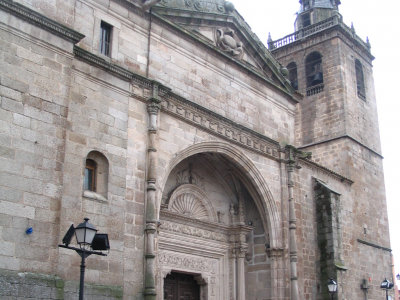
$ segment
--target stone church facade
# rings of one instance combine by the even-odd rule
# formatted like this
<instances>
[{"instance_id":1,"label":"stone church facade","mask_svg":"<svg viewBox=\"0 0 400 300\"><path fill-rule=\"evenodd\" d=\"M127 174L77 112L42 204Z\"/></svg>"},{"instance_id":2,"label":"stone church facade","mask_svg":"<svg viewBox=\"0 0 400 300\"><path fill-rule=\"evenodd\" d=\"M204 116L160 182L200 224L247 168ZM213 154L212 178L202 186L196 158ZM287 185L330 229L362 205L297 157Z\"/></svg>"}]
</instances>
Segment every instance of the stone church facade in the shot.
<instances>
[{"instance_id":1,"label":"stone church facade","mask_svg":"<svg viewBox=\"0 0 400 300\"><path fill-rule=\"evenodd\" d=\"M109 234L111 249L107 257L91 257L87 259L85 295L89 299L188 299L193 300L330 299L326 284L331 277L337 280L339 287L334 299L377 299L383 296L379 286L385 277L392 281L392 265L376 102L373 79L371 45L357 37L354 28L346 27L338 10L339 0L302 0L293 34L264 46L232 4L222 0L0 0L0 299L77 299L80 257L74 252L57 247L69 226L79 224L86 216L99 231Z\"/></svg>"}]
</instances>

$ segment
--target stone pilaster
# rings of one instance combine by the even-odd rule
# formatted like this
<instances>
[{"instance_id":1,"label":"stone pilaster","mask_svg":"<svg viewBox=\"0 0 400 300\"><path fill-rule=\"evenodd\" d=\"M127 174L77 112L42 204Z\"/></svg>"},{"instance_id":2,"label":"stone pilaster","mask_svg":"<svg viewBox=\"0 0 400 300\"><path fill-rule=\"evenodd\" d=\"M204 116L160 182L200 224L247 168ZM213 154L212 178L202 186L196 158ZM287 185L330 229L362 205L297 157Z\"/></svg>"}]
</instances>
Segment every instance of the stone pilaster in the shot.
<instances>
[{"instance_id":1,"label":"stone pilaster","mask_svg":"<svg viewBox=\"0 0 400 300\"><path fill-rule=\"evenodd\" d=\"M287 166L288 190L289 212L289 246L290 264L291 296L291 300L298 300L299 298L298 282L297 267L297 254L296 231L296 223L297 221L295 212L294 195L294 180L293 175L296 164L297 149L292 146L287 146L286 149Z\"/></svg>"},{"instance_id":2,"label":"stone pilaster","mask_svg":"<svg viewBox=\"0 0 400 300\"><path fill-rule=\"evenodd\" d=\"M247 248L243 247L239 249L238 248L237 261L237 300L245 300L246 296L245 287L245 267L244 265L245 255L247 251Z\"/></svg>"},{"instance_id":3,"label":"stone pilaster","mask_svg":"<svg viewBox=\"0 0 400 300\"><path fill-rule=\"evenodd\" d=\"M158 90L158 83L153 82L152 93L152 97L149 98L147 106L149 115L149 123L148 130L149 134L148 153L147 187L146 224L145 228L147 241L146 244L146 250L145 254L146 260L145 269L145 286L144 295L146 300L156 300L155 273L155 236L157 219L156 196L156 180L157 176L156 172L157 152L156 146L157 130L157 123L158 113L160 109L160 102Z\"/></svg>"},{"instance_id":4,"label":"stone pilaster","mask_svg":"<svg viewBox=\"0 0 400 300\"><path fill-rule=\"evenodd\" d=\"M291 300L298 300L299 298L298 282L297 265L297 256L296 229L296 225L297 221L295 212L294 189L294 170L302 168L297 164L298 157L305 158L311 158L311 152L303 152L299 150L292 146L288 145L286 148L286 157L288 177L288 189L289 211L289 244L290 266L291 292Z\"/></svg>"}]
</instances>

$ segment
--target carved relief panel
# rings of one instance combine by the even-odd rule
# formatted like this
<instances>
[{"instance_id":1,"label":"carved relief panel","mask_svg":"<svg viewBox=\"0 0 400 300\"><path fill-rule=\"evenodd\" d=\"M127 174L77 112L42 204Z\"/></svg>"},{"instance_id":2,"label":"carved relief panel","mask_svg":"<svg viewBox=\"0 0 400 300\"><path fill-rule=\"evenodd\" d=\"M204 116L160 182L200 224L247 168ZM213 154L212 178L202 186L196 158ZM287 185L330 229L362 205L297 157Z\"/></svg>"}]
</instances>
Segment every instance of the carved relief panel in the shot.
<instances>
[{"instance_id":1,"label":"carved relief panel","mask_svg":"<svg viewBox=\"0 0 400 300\"><path fill-rule=\"evenodd\" d=\"M229 54L236 58L242 59L244 53L243 49L243 45L240 41L238 42L235 38L235 31L232 29L228 27L223 27L225 28L220 28L216 30L216 43L220 50Z\"/></svg>"},{"instance_id":2,"label":"carved relief panel","mask_svg":"<svg viewBox=\"0 0 400 300\"><path fill-rule=\"evenodd\" d=\"M190 218L214 222L218 222L217 214L213 205L210 200L207 196L200 188L195 185L191 184L187 184L179 187L172 193L168 202L168 210L185 216Z\"/></svg>"}]
</instances>

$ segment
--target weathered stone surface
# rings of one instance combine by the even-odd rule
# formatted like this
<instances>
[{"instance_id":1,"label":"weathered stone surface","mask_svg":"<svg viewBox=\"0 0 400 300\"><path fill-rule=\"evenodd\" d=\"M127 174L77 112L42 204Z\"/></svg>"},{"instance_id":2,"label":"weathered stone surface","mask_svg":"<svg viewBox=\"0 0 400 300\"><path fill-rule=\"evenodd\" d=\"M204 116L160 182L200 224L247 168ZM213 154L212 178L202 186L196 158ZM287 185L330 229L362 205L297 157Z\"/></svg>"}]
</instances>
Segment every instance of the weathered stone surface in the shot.
<instances>
[{"instance_id":1,"label":"weathered stone surface","mask_svg":"<svg viewBox=\"0 0 400 300\"><path fill-rule=\"evenodd\" d=\"M163 14L168 7L190 10L193 24L206 13L212 12L221 19L202 22L183 31L153 14L150 27L149 15L138 8L139 0L126 1L18 0L22 4L87 35L79 42L59 32L23 19L28 17L0 10L8 29L0 29L0 267L0 299L76 299L80 259L75 252L57 247L70 224L80 224L85 216L100 232L109 234L111 249L107 257L90 256L87 260L85 298L90 299L155 299L142 291L157 291L157 300L163 299L163 280L171 270L195 274L205 298L213 300L232 299L236 290L240 299L290 299L289 285L296 280L300 299L323 299L317 286L325 286L325 271L338 262L348 268L340 299L361 299L364 295L357 288L363 279L390 277L388 225L372 72L368 55L361 55L350 46L353 40L332 30L298 48L293 52L273 51L283 65L296 61L300 91L306 94L304 57L310 45L323 55L324 92L303 98L291 92L281 80L281 67L256 39L242 19L232 8L227 9L223 1L161 1L154 9ZM281 146L292 144L313 152L313 161L295 157L300 170L286 164L288 157ZM363 62L367 89L366 102L358 98L354 78L354 57ZM100 54L100 25L102 21L112 26L110 57ZM340 196L335 202L335 212L315 189L315 177ZM86 159L94 160L95 191L84 190ZM294 252L287 238L290 224L297 248ZM169 22L189 21L184 13L175 18L168 14ZM224 28L216 50L215 30ZM289 200L293 200L294 214L289 216ZM243 46L243 57L232 52ZM370 296L378 298L380 293L372 288ZM31 236L24 233L28 227L34 228ZM289 180L287 170L293 168L293 178ZM298 273L290 275L295 262ZM268 64L259 58L268 56Z\"/></svg>"}]
</instances>

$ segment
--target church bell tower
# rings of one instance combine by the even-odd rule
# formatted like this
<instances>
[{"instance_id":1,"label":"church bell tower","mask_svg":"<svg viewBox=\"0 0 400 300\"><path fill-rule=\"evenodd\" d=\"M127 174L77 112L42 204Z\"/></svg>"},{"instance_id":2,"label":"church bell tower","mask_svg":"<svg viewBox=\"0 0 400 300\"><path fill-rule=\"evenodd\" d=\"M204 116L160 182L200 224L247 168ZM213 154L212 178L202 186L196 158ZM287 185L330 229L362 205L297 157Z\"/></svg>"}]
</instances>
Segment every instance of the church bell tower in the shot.
<instances>
[{"instance_id":1,"label":"church bell tower","mask_svg":"<svg viewBox=\"0 0 400 300\"><path fill-rule=\"evenodd\" d=\"M338 11L338 7L341 3L340 0L300 0L300 9L298 13L297 12L297 17L295 23L295 29L296 31L322 21L332 16L332 11L334 10Z\"/></svg>"},{"instance_id":2,"label":"church bell tower","mask_svg":"<svg viewBox=\"0 0 400 300\"><path fill-rule=\"evenodd\" d=\"M300 0L300 7L295 23L295 32L275 41L269 38L268 47L273 55L288 71L288 78L293 88L303 95L296 113L295 146L303 151L311 152L315 162L348 178L354 182L349 189L349 195L336 195L337 201L341 206L335 219L336 228L347 227L357 239L347 240L346 236L331 234L332 228L324 228L319 232L331 232L325 236L318 234L319 270L317 281L313 285L322 287L320 294L316 293L316 299L327 299L325 286L330 278L339 279L345 295L338 299L361 299L365 297L365 290L352 288L359 287L365 278L384 278L384 272L365 262L370 260L372 250L365 245L390 245L381 150L372 63L374 59L368 37L365 41L357 35L352 23L350 27L344 23L342 15L337 11L341 0ZM315 187L314 204L317 220L315 226L319 228L326 220L317 217L324 214L322 201L317 191L321 182L314 178ZM351 213L350 224L345 221L349 215L341 219L341 211L345 206ZM369 291L368 297L378 298L380 294L370 295L376 291ZM338 245L337 249L330 250L327 245ZM375 224L382 224L380 230Z\"/></svg>"}]
</instances>

